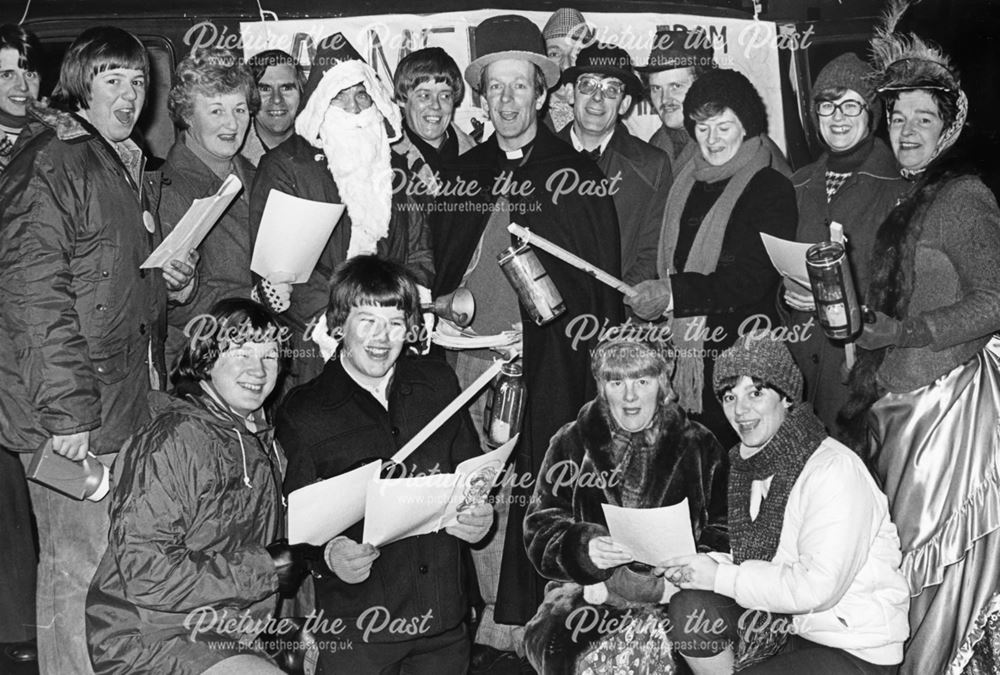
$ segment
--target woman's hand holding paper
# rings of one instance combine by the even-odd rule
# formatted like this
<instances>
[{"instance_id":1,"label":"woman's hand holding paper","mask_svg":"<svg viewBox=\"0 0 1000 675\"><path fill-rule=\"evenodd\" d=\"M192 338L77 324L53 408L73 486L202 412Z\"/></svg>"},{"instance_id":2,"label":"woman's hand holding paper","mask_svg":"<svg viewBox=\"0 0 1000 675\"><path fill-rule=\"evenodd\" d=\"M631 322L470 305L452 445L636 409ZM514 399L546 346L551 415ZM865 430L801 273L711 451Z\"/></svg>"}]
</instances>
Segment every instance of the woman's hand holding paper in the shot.
<instances>
[{"instance_id":1,"label":"woman's hand holding paper","mask_svg":"<svg viewBox=\"0 0 1000 675\"><path fill-rule=\"evenodd\" d=\"M600 569L609 569L632 562L634 559L632 555L622 547L614 542L609 535L591 539L588 545L588 554L594 565Z\"/></svg>"},{"instance_id":2,"label":"woman's hand holding paper","mask_svg":"<svg viewBox=\"0 0 1000 675\"><path fill-rule=\"evenodd\" d=\"M360 544L344 536L339 536L327 543L324 552L324 559L328 567L342 580L347 583L354 584L360 583L369 577L372 565L380 554L380 550L370 544Z\"/></svg>"}]
</instances>

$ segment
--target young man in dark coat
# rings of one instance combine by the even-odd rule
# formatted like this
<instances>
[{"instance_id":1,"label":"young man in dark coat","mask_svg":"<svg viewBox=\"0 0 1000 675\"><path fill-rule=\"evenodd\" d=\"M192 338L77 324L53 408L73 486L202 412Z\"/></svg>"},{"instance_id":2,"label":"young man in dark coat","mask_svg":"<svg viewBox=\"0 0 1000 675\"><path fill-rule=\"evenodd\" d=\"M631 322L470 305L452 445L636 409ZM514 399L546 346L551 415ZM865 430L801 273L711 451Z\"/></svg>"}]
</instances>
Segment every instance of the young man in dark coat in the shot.
<instances>
[{"instance_id":1,"label":"young man in dark coat","mask_svg":"<svg viewBox=\"0 0 1000 675\"><path fill-rule=\"evenodd\" d=\"M144 153L130 137L144 102L149 70L148 55L138 38L118 28L96 27L83 32L68 49L53 98L54 107L31 107L31 120L18 140L19 148L0 180L0 411L0 445L22 453L26 465L35 449L50 439L54 453L78 461L93 453L110 465L125 439L149 418L146 394L164 381L163 346L167 300L186 301L194 288L194 257L171 261L162 272L138 268L161 240L156 211L161 177L144 173ZM92 673L85 643L84 602L87 588L107 542L108 518L105 505L76 501L32 482L30 490L40 541L37 609L40 673Z\"/></svg>"},{"instance_id":2,"label":"young man in dark coat","mask_svg":"<svg viewBox=\"0 0 1000 675\"><path fill-rule=\"evenodd\" d=\"M616 209L621 235L621 264L624 282L633 285L656 276L656 260L660 227L672 178L670 158L666 153L633 136L620 121L642 94L641 83L633 70L630 55L618 46L597 43L582 49L575 65L564 73L564 80L573 84L572 96L574 120L557 134L559 138L595 160L603 173L613 184L612 196Z\"/></svg>"},{"instance_id":3,"label":"young man in dark coat","mask_svg":"<svg viewBox=\"0 0 1000 675\"><path fill-rule=\"evenodd\" d=\"M406 340L420 331L420 305L413 276L396 263L372 256L358 256L343 264L333 276L326 321L343 337L338 351L318 377L290 392L276 415L276 434L289 459L284 486L286 492L341 474L367 458L390 458L460 393L454 372L446 363L435 359L415 359L402 354ZM493 522L493 506L484 503L459 514L459 524L436 533L407 538L378 548L362 542L363 522L353 526L324 546L323 558L327 568L316 580L316 606L327 626L340 619L345 630L337 636L352 640L351 649L320 649L320 664L325 674L401 672L431 675L466 672L470 644L465 620L468 606L462 559L464 545L482 540ZM465 411L447 420L405 463L405 476L452 472L460 462L478 454L478 441Z\"/></svg>"},{"instance_id":4,"label":"young man in dark coat","mask_svg":"<svg viewBox=\"0 0 1000 675\"><path fill-rule=\"evenodd\" d=\"M498 333L520 323L523 328L523 367L528 403L514 466L519 476L513 496L499 495L497 532L485 548L474 553L480 585L487 606L477 634L473 668L484 666L480 661L521 649L516 631L496 624L523 625L534 613L542 597L544 581L532 568L521 544L522 518L532 485L552 435L564 423L573 419L580 406L596 392L588 370L590 335L575 343L573 330L583 322L618 324L623 314L622 296L579 270L543 252L535 251L565 302L566 314L544 326L537 326L519 304L496 262L496 255L517 242L505 229L513 220L615 276L620 276L619 232L608 183L595 164L558 139L537 119L549 89L559 81L559 69L544 56L542 37L536 26L522 17L507 15L489 18L476 31L479 55L464 72L467 83L479 93L496 132L493 137L465 154L445 176L447 194L432 222L436 297L464 285L476 295L479 309L472 327L481 334ZM489 366L492 354L462 352L456 367L461 382L469 383ZM482 415L482 399L472 407L474 422ZM509 521L504 525L504 506L509 503Z\"/></svg>"}]
</instances>

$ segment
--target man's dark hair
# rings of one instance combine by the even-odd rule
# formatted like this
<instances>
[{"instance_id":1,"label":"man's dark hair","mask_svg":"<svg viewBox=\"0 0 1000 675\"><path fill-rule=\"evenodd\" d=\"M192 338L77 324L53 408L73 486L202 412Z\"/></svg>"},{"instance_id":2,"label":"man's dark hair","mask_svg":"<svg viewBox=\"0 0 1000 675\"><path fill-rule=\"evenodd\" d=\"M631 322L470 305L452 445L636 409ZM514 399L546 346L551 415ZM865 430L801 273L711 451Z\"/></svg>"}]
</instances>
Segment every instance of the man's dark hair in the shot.
<instances>
[{"instance_id":1,"label":"man's dark hair","mask_svg":"<svg viewBox=\"0 0 1000 675\"><path fill-rule=\"evenodd\" d=\"M399 263L372 255L361 255L344 262L336 269L330 282L330 293L326 316L329 329L335 330L344 326L352 308L368 305L384 307L395 307L403 311L409 335L415 335L422 323L420 302L415 277Z\"/></svg>"}]
</instances>

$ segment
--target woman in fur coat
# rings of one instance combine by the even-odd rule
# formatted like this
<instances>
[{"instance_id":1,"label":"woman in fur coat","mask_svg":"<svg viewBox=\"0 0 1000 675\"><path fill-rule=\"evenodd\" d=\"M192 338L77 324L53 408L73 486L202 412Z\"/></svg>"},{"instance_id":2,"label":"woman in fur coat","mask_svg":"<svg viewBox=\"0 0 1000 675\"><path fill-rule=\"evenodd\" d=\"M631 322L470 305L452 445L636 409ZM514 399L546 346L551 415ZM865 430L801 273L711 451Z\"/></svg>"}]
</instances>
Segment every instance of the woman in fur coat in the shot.
<instances>
[{"instance_id":1,"label":"woman in fur coat","mask_svg":"<svg viewBox=\"0 0 1000 675\"><path fill-rule=\"evenodd\" d=\"M901 674L961 673L973 658L975 647L988 629L995 632L1000 611L1000 452L996 430L1000 420L1000 358L986 346L1000 322L1000 211L990 190L958 160L952 147L962 130L968 102L948 57L915 36L892 32L907 3L896 2L873 42L878 90L886 102L891 145L903 175L914 183L909 196L894 209L877 232L866 303L878 316L859 337L859 360L852 373L852 397L844 412L860 432L855 435L869 446L871 464L882 481L901 540L903 555L902 569L911 588L910 637Z\"/></svg>"},{"instance_id":2,"label":"woman in fur coat","mask_svg":"<svg viewBox=\"0 0 1000 675\"><path fill-rule=\"evenodd\" d=\"M673 673L673 664L664 604L677 588L650 574L651 568L634 562L630 553L610 538L602 508L604 504L633 508L656 508L688 500L694 539L700 551L727 551L724 452L714 436L701 425L688 419L669 384L674 355L648 341L622 340L603 343L592 356L592 370L598 386L598 398L584 405L576 419L559 430L549 446L524 523L525 541L529 558L542 576L551 579L543 605L527 627L525 639L528 658L540 673Z\"/></svg>"}]
</instances>

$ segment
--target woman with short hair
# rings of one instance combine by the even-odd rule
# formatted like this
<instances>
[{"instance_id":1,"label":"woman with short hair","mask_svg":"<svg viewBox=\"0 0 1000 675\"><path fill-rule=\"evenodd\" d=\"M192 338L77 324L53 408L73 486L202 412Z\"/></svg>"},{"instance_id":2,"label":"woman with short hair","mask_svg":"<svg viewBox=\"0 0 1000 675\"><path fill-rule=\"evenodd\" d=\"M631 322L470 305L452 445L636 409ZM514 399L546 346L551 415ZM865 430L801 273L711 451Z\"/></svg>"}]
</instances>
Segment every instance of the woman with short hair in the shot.
<instances>
[{"instance_id":1,"label":"woman with short hair","mask_svg":"<svg viewBox=\"0 0 1000 675\"><path fill-rule=\"evenodd\" d=\"M676 589L652 574L650 565L641 564L609 535L603 505L644 509L678 504L687 499L693 538L699 550L723 551L728 549L725 515L725 469L723 449L709 431L689 418L678 405L669 381L675 356L659 341L623 339L604 342L594 351L591 368L598 385L598 397L581 408L576 420L566 425L551 439L523 525L528 557L541 575L551 580L545 600L526 629L525 639L529 660L542 673L598 672L603 673L673 673L674 667L664 605ZM583 629L590 613L603 616L606 624L620 626L615 635L604 635L594 627Z\"/></svg>"},{"instance_id":2,"label":"woman with short hair","mask_svg":"<svg viewBox=\"0 0 1000 675\"><path fill-rule=\"evenodd\" d=\"M201 260L198 285L189 302L169 309L166 354L168 367L172 367L184 346L186 326L218 301L228 297L250 297L252 284L250 267L253 245L250 228L248 195L255 173L255 167L239 153L252 117L256 113L260 101L256 85L248 69L234 53L221 47L192 51L176 68L175 83L168 96L168 109L179 133L167 156L164 166L160 215L165 235L174 228L195 200L214 195L229 175L235 175L243 185L242 191L221 216L198 248Z\"/></svg>"},{"instance_id":3,"label":"woman with short hair","mask_svg":"<svg viewBox=\"0 0 1000 675\"><path fill-rule=\"evenodd\" d=\"M673 333L680 355L673 382L682 406L712 431L725 447L737 440L711 390L713 357L749 328L744 323L749 317L755 326L778 323L774 299L779 279L761 240L761 233L792 240L797 220L795 198L790 181L775 168L776 160L767 137L767 113L762 99L750 81L737 71L719 69L706 72L693 83L684 100L685 127L697 143L700 151L676 173L665 208L658 260L658 278L638 283L635 296L624 300L641 319L656 320L670 307L673 311Z\"/></svg>"},{"instance_id":4,"label":"woman with short hair","mask_svg":"<svg viewBox=\"0 0 1000 675\"><path fill-rule=\"evenodd\" d=\"M851 376L851 397L844 411L859 450L865 453L883 484L902 542L903 566L912 597L910 615L911 635L901 673L962 673L974 658L977 642L996 644L1000 630L1000 474L1000 442L995 431L1000 423L1000 355L988 345L1000 326L1000 213L993 192L976 176L977 168L956 144L965 124L968 102L950 57L915 35L893 32L902 11L895 11L878 30L872 44L876 60L875 85L888 111L890 143L903 176L913 184L908 195L892 210L878 230L871 258L871 280L864 300L875 316L858 339L859 357Z\"/></svg>"},{"instance_id":5,"label":"woman with short hair","mask_svg":"<svg viewBox=\"0 0 1000 675\"><path fill-rule=\"evenodd\" d=\"M729 453L728 523L732 555L694 555L664 562L664 577L683 589L671 601L669 610L674 639L695 675L732 673L735 665L745 674L890 675L897 671L907 633L908 589L899 568L901 556L896 527L889 518L888 503L857 454L827 435L822 423L802 400L802 376L784 343L763 332L742 337L716 359L713 384L727 418L741 439Z\"/></svg>"},{"instance_id":6,"label":"woman with short hair","mask_svg":"<svg viewBox=\"0 0 1000 675\"><path fill-rule=\"evenodd\" d=\"M185 345L178 370L184 379L183 399L156 392L150 399L154 419L136 432L120 453L109 512L111 524L108 547L92 581L87 599L87 638L94 670L98 675L209 674L278 675L282 672L253 643L275 610L278 591L289 595L306 570L304 563L287 565L290 548L282 541L285 513L280 489L286 461L262 408L284 367L286 344L279 321L264 307L246 299L227 299L210 308L202 331Z\"/></svg>"}]
</instances>

